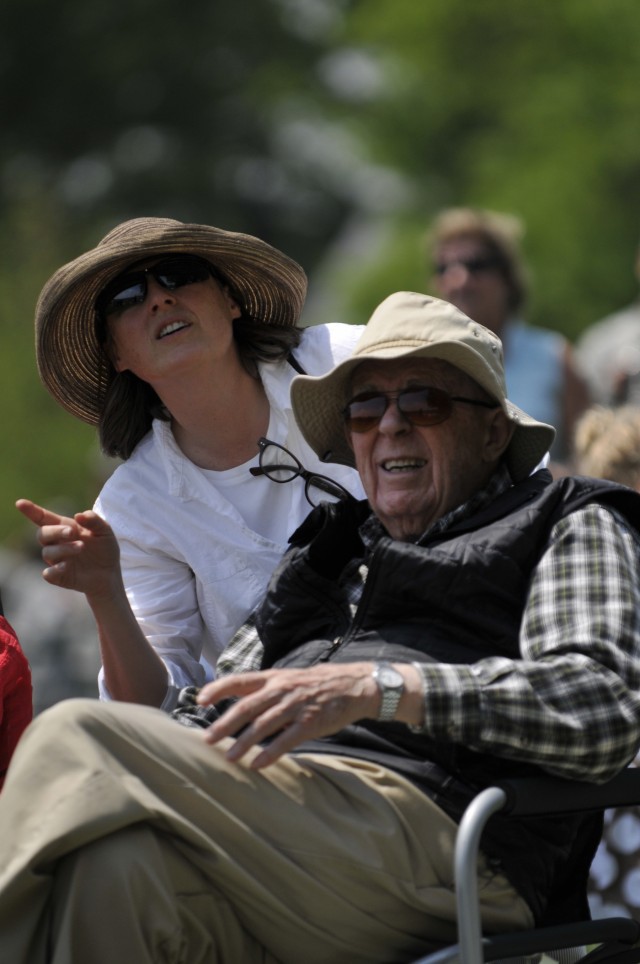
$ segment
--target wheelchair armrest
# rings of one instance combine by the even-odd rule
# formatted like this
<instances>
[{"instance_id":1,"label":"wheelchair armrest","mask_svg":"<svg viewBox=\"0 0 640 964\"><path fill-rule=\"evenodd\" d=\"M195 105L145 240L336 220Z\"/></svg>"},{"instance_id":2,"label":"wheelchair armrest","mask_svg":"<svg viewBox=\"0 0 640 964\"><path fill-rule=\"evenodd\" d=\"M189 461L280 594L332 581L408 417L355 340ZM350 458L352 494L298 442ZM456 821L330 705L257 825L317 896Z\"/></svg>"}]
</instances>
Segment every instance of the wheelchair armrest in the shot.
<instances>
[{"instance_id":1,"label":"wheelchair armrest","mask_svg":"<svg viewBox=\"0 0 640 964\"><path fill-rule=\"evenodd\" d=\"M499 781L494 785L505 793L505 802L501 809L503 813L518 816L542 814L560 814L594 811L623 806L640 805L640 768L628 767L607 782L599 784L568 780L563 778L546 775Z\"/></svg>"}]
</instances>

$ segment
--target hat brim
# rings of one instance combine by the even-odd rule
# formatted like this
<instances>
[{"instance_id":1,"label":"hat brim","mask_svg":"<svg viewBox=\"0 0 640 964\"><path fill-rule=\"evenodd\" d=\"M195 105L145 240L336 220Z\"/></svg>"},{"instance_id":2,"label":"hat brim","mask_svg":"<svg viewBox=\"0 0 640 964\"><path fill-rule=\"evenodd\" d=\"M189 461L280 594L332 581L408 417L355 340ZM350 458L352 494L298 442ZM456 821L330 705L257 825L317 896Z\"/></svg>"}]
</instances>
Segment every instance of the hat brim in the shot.
<instances>
[{"instance_id":1,"label":"hat brim","mask_svg":"<svg viewBox=\"0 0 640 964\"><path fill-rule=\"evenodd\" d=\"M253 236L204 225L187 224L169 219L142 218L119 225L96 247L56 271L43 288L36 307L36 352L38 368L42 381L52 395L67 411L90 424L98 424L113 369L97 337L95 319L95 301L105 285L132 264L150 257L171 253L188 253L204 258L222 273L248 316L267 325L294 326L299 322L306 295L307 283L305 272L299 264L269 244Z\"/></svg>"},{"instance_id":2,"label":"hat brim","mask_svg":"<svg viewBox=\"0 0 640 964\"><path fill-rule=\"evenodd\" d=\"M354 370L364 362L371 360L389 360L401 357L446 359L455 365L451 352L467 354L466 364L457 366L472 376L473 360L466 349L453 342L448 345L442 343L410 350L403 348L375 350L346 360L324 376L296 376L291 387L291 398L296 419L305 439L321 460L355 467L353 452L348 442L344 423L343 410L346 405ZM499 402L506 416L516 426L505 454L505 460L512 479L518 481L529 475L540 463L549 450L556 432L552 426L534 419L507 399L502 400L497 393L489 389L489 394ZM477 379L480 384L487 379Z\"/></svg>"}]
</instances>

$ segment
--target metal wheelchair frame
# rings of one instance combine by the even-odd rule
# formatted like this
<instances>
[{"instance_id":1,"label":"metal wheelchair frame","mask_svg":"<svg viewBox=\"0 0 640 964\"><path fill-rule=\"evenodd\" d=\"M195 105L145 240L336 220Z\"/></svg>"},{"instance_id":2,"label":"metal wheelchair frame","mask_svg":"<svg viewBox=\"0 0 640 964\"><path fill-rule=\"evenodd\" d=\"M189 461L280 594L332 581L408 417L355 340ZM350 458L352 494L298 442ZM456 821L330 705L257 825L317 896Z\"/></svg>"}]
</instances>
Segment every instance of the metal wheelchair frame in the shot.
<instances>
[{"instance_id":1,"label":"metal wheelchair frame","mask_svg":"<svg viewBox=\"0 0 640 964\"><path fill-rule=\"evenodd\" d=\"M478 893L477 865L482 833L490 817L498 811L516 816L540 814L562 814L595 811L624 806L640 805L640 768L629 767L606 783L597 785L544 776L504 781L481 791L468 806L461 821L456 839L454 861L458 930L458 944L420 958L414 964L483 964L492 961L531 960L540 961L543 955L570 948L576 949L570 960L592 964L640 964L640 921L624 917L585 921L487 937L482 934Z\"/></svg>"}]
</instances>

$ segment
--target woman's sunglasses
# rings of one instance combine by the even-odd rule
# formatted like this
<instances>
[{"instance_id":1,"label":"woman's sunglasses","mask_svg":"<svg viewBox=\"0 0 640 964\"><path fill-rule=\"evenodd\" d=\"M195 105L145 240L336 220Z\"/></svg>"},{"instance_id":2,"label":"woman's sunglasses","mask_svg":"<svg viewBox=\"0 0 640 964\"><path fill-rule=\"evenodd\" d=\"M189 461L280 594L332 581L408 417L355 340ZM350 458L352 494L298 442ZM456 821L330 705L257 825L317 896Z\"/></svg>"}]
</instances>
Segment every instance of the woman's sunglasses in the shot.
<instances>
[{"instance_id":1,"label":"woman's sunglasses","mask_svg":"<svg viewBox=\"0 0 640 964\"><path fill-rule=\"evenodd\" d=\"M461 403L489 408L499 408L499 403L485 401L458 396L452 396L445 391L434 387L416 387L402 390L398 392L368 392L360 394L351 400L343 410L343 416L348 430L357 433L368 432L379 424L391 401L395 400L398 410L413 426L432 426L443 422L451 416L454 403Z\"/></svg>"},{"instance_id":2,"label":"woman's sunglasses","mask_svg":"<svg viewBox=\"0 0 640 964\"><path fill-rule=\"evenodd\" d=\"M96 310L99 316L104 318L143 303L146 297L148 288L147 278L150 274L160 286L170 291L185 286L204 281L210 276L217 277L215 270L208 262L195 256L173 256L162 260L147 268L123 273L105 287L96 300Z\"/></svg>"}]
</instances>

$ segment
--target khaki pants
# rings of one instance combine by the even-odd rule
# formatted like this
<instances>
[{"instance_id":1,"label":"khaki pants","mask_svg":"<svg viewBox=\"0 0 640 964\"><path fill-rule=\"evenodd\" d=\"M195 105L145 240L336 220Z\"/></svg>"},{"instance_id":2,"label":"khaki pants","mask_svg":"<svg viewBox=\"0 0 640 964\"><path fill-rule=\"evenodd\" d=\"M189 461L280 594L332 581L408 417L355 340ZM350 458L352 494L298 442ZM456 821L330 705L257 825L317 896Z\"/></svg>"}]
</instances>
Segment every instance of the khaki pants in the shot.
<instances>
[{"instance_id":1,"label":"khaki pants","mask_svg":"<svg viewBox=\"0 0 640 964\"><path fill-rule=\"evenodd\" d=\"M182 727L160 711L130 704L102 704L92 700L68 700L41 714L27 730L14 757L0 801L0 946L2 960L14 964L133 964L160 962L175 964L341 964L408 961L440 943L455 940L452 859L455 825L410 783L378 765L323 754L288 757L259 772L226 761L220 748L205 745L200 731ZM502 877L484 872L481 887L485 922L494 929L531 926L530 910Z\"/></svg>"}]
</instances>

